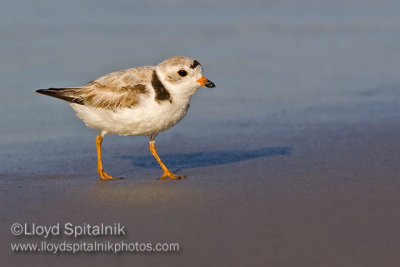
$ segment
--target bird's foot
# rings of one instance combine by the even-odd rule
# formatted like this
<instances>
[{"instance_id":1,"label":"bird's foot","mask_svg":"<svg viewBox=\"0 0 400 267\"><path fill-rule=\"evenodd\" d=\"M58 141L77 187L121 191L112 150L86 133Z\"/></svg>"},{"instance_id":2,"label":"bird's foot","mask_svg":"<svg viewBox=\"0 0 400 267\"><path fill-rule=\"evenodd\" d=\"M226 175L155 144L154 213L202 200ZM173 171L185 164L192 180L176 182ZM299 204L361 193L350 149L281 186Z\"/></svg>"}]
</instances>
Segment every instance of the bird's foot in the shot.
<instances>
[{"instance_id":1,"label":"bird's foot","mask_svg":"<svg viewBox=\"0 0 400 267\"><path fill-rule=\"evenodd\" d=\"M186 176L180 175L175 174L168 170L169 171L164 171L163 175L161 175L163 176L159 178L162 179L166 179L168 177L171 179L177 179L175 180L184 179L186 178Z\"/></svg>"},{"instance_id":2,"label":"bird's foot","mask_svg":"<svg viewBox=\"0 0 400 267\"><path fill-rule=\"evenodd\" d=\"M108 174L103 170L102 170L100 171L99 172L99 173L101 180L106 181L110 180L114 180L123 179L121 178L111 176Z\"/></svg>"}]
</instances>

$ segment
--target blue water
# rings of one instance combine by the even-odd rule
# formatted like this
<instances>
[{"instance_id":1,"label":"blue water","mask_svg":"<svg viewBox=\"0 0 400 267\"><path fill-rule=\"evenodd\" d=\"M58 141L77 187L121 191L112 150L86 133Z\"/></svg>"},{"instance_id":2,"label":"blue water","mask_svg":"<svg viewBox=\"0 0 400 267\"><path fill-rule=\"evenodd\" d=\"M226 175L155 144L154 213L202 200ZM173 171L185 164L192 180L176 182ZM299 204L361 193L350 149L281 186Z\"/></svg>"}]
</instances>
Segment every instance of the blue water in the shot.
<instances>
[{"instance_id":1,"label":"blue water","mask_svg":"<svg viewBox=\"0 0 400 267\"><path fill-rule=\"evenodd\" d=\"M0 145L12 155L13 146L22 146L33 143L42 148L49 140L85 144L93 139L95 132L84 127L65 102L33 93L37 89L80 85L108 72L141 65L154 65L166 58L177 55L190 56L200 61L204 67L205 75L218 86L214 89L204 88L193 98L189 115L177 126L161 135L165 141L175 139L197 141L198 150L191 148L194 152L201 152L202 148L229 149L234 143L243 144L237 149L245 149L247 145L257 150L255 139L284 132L292 132L301 127L321 122L333 123L340 122L350 123L363 121L371 123L384 119L399 119L398 100L400 85L400 3L396 1L309 1L197 1L189 3L181 1L3 1L0 5ZM142 143L145 139L123 139L122 143ZM222 140L229 140L230 144L224 147Z\"/></svg>"}]
</instances>

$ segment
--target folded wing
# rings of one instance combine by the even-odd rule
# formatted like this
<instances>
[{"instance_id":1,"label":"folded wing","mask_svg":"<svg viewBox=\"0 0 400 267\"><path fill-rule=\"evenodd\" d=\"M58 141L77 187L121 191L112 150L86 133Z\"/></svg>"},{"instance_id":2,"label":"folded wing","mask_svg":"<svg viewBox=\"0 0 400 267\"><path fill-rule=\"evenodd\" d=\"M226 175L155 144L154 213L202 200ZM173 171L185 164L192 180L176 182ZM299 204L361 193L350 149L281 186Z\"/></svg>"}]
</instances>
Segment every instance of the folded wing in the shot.
<instances>
[{"instance_id":1,"label":"folded wing","mask_svg":"<svg viewBox=\"0 0 400 267\"><path fill-rule=\"evenodd\" d=\"M81 87L67 88L53 88L37 90L36 92L61 99L73 103L85 105L95 108L115 109L117 108L132 107L136 105L140 102L140 96L146 94L150 94L151 82L151 77L154 67L147 66L118 71L103 76L88 83Z\"/></svg>"}]
</instances>

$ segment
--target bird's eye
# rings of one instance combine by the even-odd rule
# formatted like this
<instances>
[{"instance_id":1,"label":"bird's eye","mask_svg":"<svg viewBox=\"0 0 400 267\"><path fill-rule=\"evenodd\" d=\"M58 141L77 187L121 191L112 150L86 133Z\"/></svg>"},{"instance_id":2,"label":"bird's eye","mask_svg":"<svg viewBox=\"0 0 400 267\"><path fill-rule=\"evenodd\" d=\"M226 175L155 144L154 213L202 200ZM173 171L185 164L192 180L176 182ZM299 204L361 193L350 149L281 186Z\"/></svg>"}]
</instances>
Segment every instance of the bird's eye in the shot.
<instances>
[{"instance_id":1,"label":"bird's eye","mask_svg":"<svg viewBox=\"0 0 400 267\"><path fill-rule=\"evenodd\" d=\"M187 71L183 70L179 70L178 73L179 75L183 77L187 75Z\"/></svg>"}]
</instances>

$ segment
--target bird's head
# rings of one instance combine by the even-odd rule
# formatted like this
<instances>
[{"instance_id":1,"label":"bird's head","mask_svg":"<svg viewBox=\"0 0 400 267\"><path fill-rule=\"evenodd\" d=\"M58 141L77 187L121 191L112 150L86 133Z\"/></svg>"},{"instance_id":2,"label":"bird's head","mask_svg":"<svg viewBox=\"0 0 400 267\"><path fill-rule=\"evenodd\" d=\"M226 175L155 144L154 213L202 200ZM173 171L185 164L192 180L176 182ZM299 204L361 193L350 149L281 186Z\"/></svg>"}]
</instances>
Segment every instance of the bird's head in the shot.
<instances>
[{"instance_id":1,"label":"bird's head","mask_svg":"<svg viewBox=\"0 0 400 267\"><path fill-rule=\"evenodd\" d=\"M175 96L190 97L201 87L204 86L211 88L215 87L215 84L203 76L203 71L202 67L198 61L187 57L177 56L165 60L156 66L156 70L158 77L159 75L160 80L167 89L169 91Z\"/></svg>"}]
</instances>

